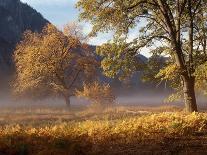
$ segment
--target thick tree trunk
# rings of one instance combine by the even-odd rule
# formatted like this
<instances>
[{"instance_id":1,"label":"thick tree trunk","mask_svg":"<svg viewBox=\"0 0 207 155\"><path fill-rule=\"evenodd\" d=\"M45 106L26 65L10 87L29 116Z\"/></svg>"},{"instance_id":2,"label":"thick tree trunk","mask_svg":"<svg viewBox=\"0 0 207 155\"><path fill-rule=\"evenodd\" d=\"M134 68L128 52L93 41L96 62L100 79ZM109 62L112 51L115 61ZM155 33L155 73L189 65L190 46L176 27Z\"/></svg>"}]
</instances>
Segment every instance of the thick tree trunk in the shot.
<instances>
[{"instance_id":1,"label":"thick tree trunk","mask_svg":"<svg viewBox=\"0 0 207 155\"><path fill-rule=\"evenodd\" d=\"M194 77L192 77L184 76L183 79L183 85L184 97L186 112L197 112L198 110L197 111L197 106L195 92L195 81Z\"/></svg>"},{"instance_id":2,"label":"thick tree trunk","mask_svg":"<svg viewBox=\"0 0 207 155\"><path fill-rule=\"evenodd\" d=\"M68 96L64 96L65 100L66 106L69 107L71 106L70 99L70 97Z\"/></svg>"},{"instance_id":3,"label":"thick tree trunk","mask_svg":"<svg viewBox=\"0 0 207 155\"><path fill-rule=\"evenodd\" d=\"M188 9L189 13L187 17L189 17L189 55L188 53L189 60L189 64L187 64L187 62L185 58L182 46L181 35L181 17L183 16L183 12L181 2L180 0L177 0L176 14L176 18L170 13L168 13L172 11L168 4L165 0L159 0L156 2L158 2L161 12L163 16L166 27L167 30L170 35L171 46L174 52L174 53L176 64L182 72L183 85L184 97L186 109L187 112L192 112L197 111L197 107L195 93L195 79L193 76L194 71L193 60L193 54L194 48L193 50L194 44L193 39L194 31L193 27L194 21L192 7L192 0L189 0L184 3L188 3Z\"/></svg>"}]
</instances>

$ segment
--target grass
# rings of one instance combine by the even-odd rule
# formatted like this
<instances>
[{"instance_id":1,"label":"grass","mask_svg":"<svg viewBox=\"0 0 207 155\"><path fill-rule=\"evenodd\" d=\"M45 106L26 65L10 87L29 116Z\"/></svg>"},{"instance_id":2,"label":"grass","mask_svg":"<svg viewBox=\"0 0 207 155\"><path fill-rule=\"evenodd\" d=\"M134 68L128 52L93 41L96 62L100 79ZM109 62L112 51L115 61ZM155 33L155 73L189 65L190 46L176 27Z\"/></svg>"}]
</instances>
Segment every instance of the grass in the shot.
<instances>
[{"instance_id":1,"label":"grass","mask_svg":"<svg viewBox=\"0 0 207 155\"><path fill-rule=\"evenodd\" d=\"M190 155L189 151L194 154L199 153L206 153L207 135L207 113L198 113L186 114L176 107L168 107L154 108L129 106L127 107L117 107L104 110L95 110L91 109L85 110L76 107L72 110L68 110L64 108L57 109L49 108L44 108L40 109L36 108L28 109L6 109L2 109L0 116L1 120L0 135L0 154L43 154L41 155L50 154L73 154L127 154L147 153L161 151L166 153L173 152L184 152Z\"/></svg>"}]
</instances>

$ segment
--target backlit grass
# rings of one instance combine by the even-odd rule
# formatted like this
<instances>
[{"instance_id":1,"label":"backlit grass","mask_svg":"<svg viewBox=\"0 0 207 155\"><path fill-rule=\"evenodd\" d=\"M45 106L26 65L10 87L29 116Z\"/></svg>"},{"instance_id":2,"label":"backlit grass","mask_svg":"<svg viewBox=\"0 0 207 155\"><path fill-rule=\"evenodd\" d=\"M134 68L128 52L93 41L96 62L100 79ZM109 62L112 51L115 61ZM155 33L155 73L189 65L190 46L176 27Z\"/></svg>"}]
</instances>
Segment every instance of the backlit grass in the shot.
<instances>
[{"instance_id":1,"label":"backlit grass","mask_svg":"<svg viewBox=\"0 0 207 155\"><path fill-rule=\"evenodd\" d=\"M207 135L207 114L203 113L199 113L185 114L181 112L176 112L174 113L168 112L162 113L151 113L143 115L139 114L131 116L112 119L109 117L102 117L102 119L91 119L79 121L75 120L47 123L37 126L37 121L35 126L29 123L20 125L18 124L2 125L0 129L0 153L11 154L85 154L100 154L106 152L115 152L124 147L135 146L145 146L146 144L151 147L155 145L163 145L169 143L170 141L174 142L178 139L177 143L184 145L183 140L188 139L202 139L202 142L206 141Z\"/></svg>"}]
</instances>

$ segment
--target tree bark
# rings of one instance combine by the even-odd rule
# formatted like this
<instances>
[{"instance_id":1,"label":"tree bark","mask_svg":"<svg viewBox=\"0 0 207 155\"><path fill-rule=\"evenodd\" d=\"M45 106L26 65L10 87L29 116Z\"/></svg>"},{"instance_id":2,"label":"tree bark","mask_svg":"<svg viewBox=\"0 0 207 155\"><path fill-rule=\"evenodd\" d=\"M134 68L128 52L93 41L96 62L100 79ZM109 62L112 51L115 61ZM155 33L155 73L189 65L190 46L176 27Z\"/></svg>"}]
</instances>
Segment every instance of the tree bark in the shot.
<instances>
[{"instance_id":1,"label":"tree bark","mask_svg":"<svg viewBox=\"0 0 207 155\"><path fill-rule=\"evenodd\" d=\"M184 87L184 96L186 111L189 112L197 112L197 106L195 92L195 76L194 78L193 74L195 70L193 64L193 50L194 42L193 38L194 30L194 20L192 10L192 2L193 1L189 0L186 2L188 3L188 7L189 23L189 34L188 32L189 38L189 45L188 43L189 49L189 64L187 68L188 68L188 74L184 75L183 81Z\"/></svg>"},{"instance_id":2,"label":"tree bark","mask_svg":"<svg viewBox=\"0 0 207 155\"><path fill-rule=\"evenodd\" d=\"M71 105L70 101L70 97L68 96L64 96L65 102L67 107L70 107Z\"/></svg>"},{"instance_id":3,"label":"tree bark","mask_svg":"<svg viewBox=\"0 0 207 155\"><path fill-rule=\"evenodd\" d=\"M183 86L184 96L184 100L185 104L186 112L196 112L198 111L197 106L195 92L195 78L193 77L183 76Z\"/></svg>"}]
</instances>

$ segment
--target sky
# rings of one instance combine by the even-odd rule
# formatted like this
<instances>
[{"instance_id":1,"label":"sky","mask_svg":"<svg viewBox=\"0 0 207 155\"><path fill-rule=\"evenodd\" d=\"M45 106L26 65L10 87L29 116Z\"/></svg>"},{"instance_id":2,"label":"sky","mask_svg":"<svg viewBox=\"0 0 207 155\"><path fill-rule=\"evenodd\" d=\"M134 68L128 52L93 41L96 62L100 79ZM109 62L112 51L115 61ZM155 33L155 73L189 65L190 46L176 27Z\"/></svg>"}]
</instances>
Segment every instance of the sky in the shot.
<instances>
[{"instance_id":1,"label":"sky","mask_svg":"<svg viewBox=\"0 0 207 155\"><path fill-rule=\"evenodd\" d=\"M55 25L60 28L62 27L69 22L78 21L79 11L79 10L75 8L75 5L78 0L20 0L23 2L28 4L38 11L39 12L48 20ZM107 42L108 40L112 38L112 34L105 34L101 33L95 38L93 38L89 40L89 44L96 45L100 45ZM83 23L83 29L85 34L89 33L91 29L91 25L88 23ZM143 54L148 57L149 55L150 57L149 50L148 49L144 49L142 53ZM131 32L131 35L130 37L131 39L135 36L133 35L138 35L137 33L133 32Z\"/></svg>"},{"instance_id":2,"label":"sky","mask_svg":"<svg viewBox=\"0 0 207 155\"><path fill-rule=\"evenodd\" d=\"M78 9L75 8L75 5L78 0L20 0L23 2L28 4L38 11L39 12L48 20L55 25L60 28L62 27L69 22L78 21L78 17L79 13ZM94 38L90 39L89 43L93 45L99 45L103 43L106 43L112 36L109 34L101 34L96 38ZM83 25L84 31L84 33L86 33L90 32L91 28L90 24L86 23L84 23Z\"/></svg>"}]
</instances>

